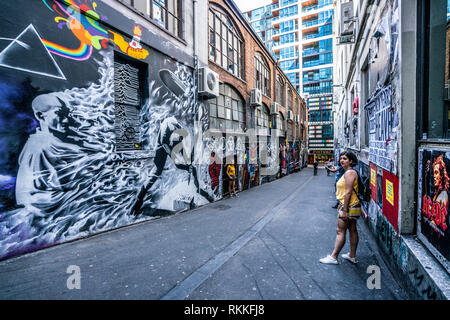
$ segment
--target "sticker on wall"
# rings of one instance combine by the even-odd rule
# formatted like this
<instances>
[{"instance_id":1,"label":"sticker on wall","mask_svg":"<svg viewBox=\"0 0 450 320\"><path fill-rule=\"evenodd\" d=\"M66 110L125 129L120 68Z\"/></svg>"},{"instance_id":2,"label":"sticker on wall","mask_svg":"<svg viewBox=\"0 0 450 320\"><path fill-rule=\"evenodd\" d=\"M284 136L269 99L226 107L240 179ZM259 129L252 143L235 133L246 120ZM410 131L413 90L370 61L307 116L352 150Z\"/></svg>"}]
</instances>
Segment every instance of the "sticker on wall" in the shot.
<instances>
[{"instance_id":1,"label":"sticker on wall","mask_svg":"<svg viewBox=\"0 0 450 320\"><path fill-rule=\"evenodd\" d=\"M136 59L144 59L148 56L149 52L141 46L140 42L142 34L142 28L136 24L133 31L134 34L133 39L129 42L125 41L122 35L119 34L110 30L108 31L113 34L113 38L109 39L118 46L121 51L132 57Z\"/></svg>"},{"instance_id":2,"label":"sticker on wall","mask_svg":"<svg viewBox=\"0 0 450 320\"><path fill-rule=\"evenodd\" d=\"M50 77L66 80L66 78L61 69L44 44L34 26L31 24L25 29L14 39L2 38L2 40L11 40L8 46L3 49L0 53L0 66Z\"/></svg>"},{"instance_id":3,"label":"sticker on wall","mask_svg":"<svg viewBox=\"0 0 450 320\"><path fill-rule=\"evenodd\" d=\"M376 169L371 168L370 181L372 186L375 187L376 187L376 178L377 172L376 174Z\"/></svg>"},{"instance_id":4,"label":"sticker on wall","mask_svg":"<svg viewBox=\"0 0 450 320\"><path fill-rule=\"evenodd\" d=\"M385 184L386 192L386 200L392 205L394 205L394 187L392 182L387 179L386 180L386 186Z\"/></svg>"}]
</instances>

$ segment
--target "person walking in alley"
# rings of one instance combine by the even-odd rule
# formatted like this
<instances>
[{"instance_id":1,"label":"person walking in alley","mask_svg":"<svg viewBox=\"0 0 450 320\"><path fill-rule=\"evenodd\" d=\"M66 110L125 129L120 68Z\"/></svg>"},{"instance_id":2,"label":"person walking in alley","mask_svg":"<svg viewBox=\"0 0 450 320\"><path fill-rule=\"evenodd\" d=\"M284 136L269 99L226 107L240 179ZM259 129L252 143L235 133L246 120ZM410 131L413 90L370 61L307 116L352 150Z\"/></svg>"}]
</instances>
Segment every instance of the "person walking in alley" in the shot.
<instances>
[{"instance_id":1,"label":"person walking in alley","mask_svg":"<svg viewBox=\"0 0 450 320\"><path fill-rule=\"evenodd\" d=\"M333 167L332 163L331 158L329 158L326 163L326 166L327 176L331 175L330 174L331 170Z\"/></svg>"},{"instance_id":2,"label":"person walking in alley","mask_svg":"<svg viewBox=\"0 0 450 320\"><path fill-rule=\"evenodd\" d=\"M231 198L234 194L234 196L237 197L236 190L235 191L236 185L236 170L233 162L227 166L227 170L226 172L228 176L229 180L229 193Z\"/></svg>"},{"instance_id":3,"label":"person walking in alley","mask_svg":"<svg viewBox=\"0 0 450 320\"><path fill-rule=\"evenodd\" d=\"M338 264L338 256L344 245L346 240L346 231L349 230L350 242L350 252L341 256L343 258L355 264L357 263L356 256L356 251L359 239L357 228L357 220L360 216L361 212L361 205L357 196L358 188L358 173L352 168L358 164L358 158L352 152L342 152L338 161L345 171L344 175L338 180L336 187L336 196L339 201L338 212L338 222L336 231L337 233L334 249L332 253L324 258L320 259L320 262L326 264Z\"/></svg>"},{"instance_id":4,"label":"person walking in alley","mask_svg":"<svg viewBox=\"0 0 450 320\"><path fill-rule=\"evenodd\" d=\"M318 165L319 164L317 160L316 159L313 165L314 167L314 176L316 176L317 175Z\"/></svg>"}]
</instances>

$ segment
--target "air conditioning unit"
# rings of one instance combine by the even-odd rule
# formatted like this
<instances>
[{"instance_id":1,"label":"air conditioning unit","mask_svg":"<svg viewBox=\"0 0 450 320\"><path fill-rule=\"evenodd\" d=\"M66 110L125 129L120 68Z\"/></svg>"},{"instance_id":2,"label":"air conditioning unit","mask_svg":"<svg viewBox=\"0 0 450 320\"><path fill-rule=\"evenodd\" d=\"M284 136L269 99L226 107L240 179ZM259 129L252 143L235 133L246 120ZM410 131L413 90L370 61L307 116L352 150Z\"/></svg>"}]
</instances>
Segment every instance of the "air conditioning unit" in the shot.
<instances>
[{"instance_id":1,"label":"air conditioning unit","mask_svg":"<svg viewBox=\"0 0 450 320\"><path fill-rule=\"evenodd\" d=\"M448 82L445 86L444 96L444 100L449 101L450 101L450 85Z\"/></svg>"},{"instance_id":2,"label":"air conditioning unit","mask_svg":"<svg viewBox=\"0 0 450 320\"><path fill-rule=\"evenodd\" d=\"M253 88L251 91L250 101L250 105L253 106L261 106L262 104L262 97L261 90L257 88Z\"/></svg>"},{"instance_id":3,"label":"air conditioning unit","mask_svg":"<svg viewBox=\"0 0 450 320\"><path fill-rule=\"evenodd\" d=\"M280 104L276 103L277 102L272 102L271 104L271 108L270 113L271 115L276 114L278 114L280 110Z\"/></svg>"},{"instance_id":4,"label":"air conditioning unit","mask_svg":"<svg viewBox=\"0 0 450 320\"><path fill-rule=\"evenodd\" d=\"M295 118L295 122L298 123L300 122L300 115L296 115Z\"/></svg>"},{"instance_id":5,"label":"air conditioning unit","mask_svg":"<svg viewBox=\"0 0 450 320\"><path fill-rule=\"evenodd\" d=\"M294 120L293 111L289 110L288 109L287 115L287 119L288 121L292 121Z\"/></svg>"},{"instance_id":6,"label":"air conditioning unit","mask_svg":"<svg viewBox=\"0 0 450 320\"><path fill-rule=\"evenodd\" d=\"M206 67L201 67L203 68L199 68L198 77L198 94L202 96L211 98L215 97L219 97L219 78L217 73Z\"/></svg>"}]
</instances>

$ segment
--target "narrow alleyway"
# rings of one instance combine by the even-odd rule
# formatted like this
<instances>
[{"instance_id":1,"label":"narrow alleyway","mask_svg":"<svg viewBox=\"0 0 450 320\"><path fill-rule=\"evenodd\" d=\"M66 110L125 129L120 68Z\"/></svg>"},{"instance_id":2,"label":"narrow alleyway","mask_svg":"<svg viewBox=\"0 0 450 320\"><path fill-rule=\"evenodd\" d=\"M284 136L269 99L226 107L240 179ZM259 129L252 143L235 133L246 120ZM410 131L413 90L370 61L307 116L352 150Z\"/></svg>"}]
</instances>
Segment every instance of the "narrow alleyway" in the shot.
<instances>
[{"instance_id":1,"label":"narrow alleyway","mask_svg":"<svg viewBox=\"0 0 450 320\"><path fill-rule=\"evenodd\" d=\"M356 266L342 259L339 265L322 265L318 260L331 252L335 238L336 216L334 206L334 175L327 176L325 170L319 169L319 175L314 177L312 168L307 168L299 172L241 193L238 198L226 199L194 210L112 231L8 260L0 262L0 299L206 299L210 300L225 299L275 300L334 299L408 299L407 295L397 283L383 261L375 241L366 228L363 221L359 221L360 239L357 255L360 262ZM379 266L381 273L381 289L368 289L367 280L372 274L367 272L369 266ZM80 289L68 289L67 281L71 274L67 273L68 266L79 266L81 278ZM348 252L348 242L342 252Z\"/></svg>"}]
</instances>

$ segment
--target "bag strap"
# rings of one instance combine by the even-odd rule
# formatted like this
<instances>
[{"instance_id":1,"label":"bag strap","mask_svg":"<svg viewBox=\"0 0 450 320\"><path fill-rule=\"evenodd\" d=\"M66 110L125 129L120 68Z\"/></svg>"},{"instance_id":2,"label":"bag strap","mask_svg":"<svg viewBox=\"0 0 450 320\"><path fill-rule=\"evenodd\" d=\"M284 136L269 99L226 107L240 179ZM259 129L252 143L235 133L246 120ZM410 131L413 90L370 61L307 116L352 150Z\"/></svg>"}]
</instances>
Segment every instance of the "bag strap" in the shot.
<instances>
[{"instance_id":1,"label":"bag strap","mask_svg":"<svg viewBox=\"0 0 450 320\"><path fill-rule=\"evenodd\" d=\"M357 170L356 172L356 170L352 168L352 170L354 170L357 174L357 183L359 184L358 178L359 180L359 174ZM354 191L358 199L359 200L360 200L358 196L358 192L356 192L355 187L353 187L353 191Z\"/></svg>"}]
</instances>

